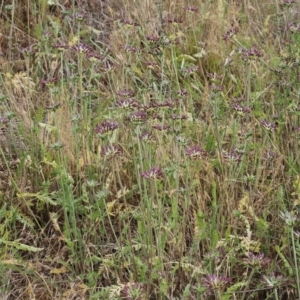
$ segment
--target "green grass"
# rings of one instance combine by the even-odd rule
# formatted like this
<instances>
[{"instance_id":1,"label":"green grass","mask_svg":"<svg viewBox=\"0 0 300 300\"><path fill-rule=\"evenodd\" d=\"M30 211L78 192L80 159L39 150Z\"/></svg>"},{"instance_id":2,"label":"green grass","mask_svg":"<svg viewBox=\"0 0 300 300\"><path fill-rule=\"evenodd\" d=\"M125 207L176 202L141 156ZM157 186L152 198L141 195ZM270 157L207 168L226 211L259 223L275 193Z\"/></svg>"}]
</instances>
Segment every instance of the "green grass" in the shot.
<instances>
[{"instance_id":1,"label":"green grass","mask_svg":"<svg viewBox=\"0 0 300 300\"><path fill-rule=\"evenodd\" d=\"M0 176L0 272L6 275L0 278L0 297L6 299L227 299L300 299L299 273L300 255L299 234L300 181L299 140L299 67L300 25L296 22L299 4L286 1L209 1L165 1L160 6L153 1L114 1L111 7L102 7L97 1L77 6L73 0L60 5L44 1L3 2L0 8Z\"/></svg>"}]
</instances>

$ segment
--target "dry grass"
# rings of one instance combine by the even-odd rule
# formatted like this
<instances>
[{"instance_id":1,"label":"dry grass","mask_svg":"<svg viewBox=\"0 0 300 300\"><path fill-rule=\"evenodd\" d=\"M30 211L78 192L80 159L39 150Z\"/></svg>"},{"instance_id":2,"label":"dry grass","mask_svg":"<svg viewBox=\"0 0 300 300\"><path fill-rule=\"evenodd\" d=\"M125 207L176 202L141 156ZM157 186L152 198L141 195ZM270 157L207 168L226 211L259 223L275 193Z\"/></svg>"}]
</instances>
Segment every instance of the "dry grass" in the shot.
<instances>
[{"instance_id":1,"label":"dry grass","mask_svg":"<svg viewBox=\"0 0 300 300\"><path fill-rule=\"evenodd\" d=\"M1 279L0 299L258 299L296 299L300 297L299 274L300 253L299 228L299 66L300 26L297 22L298 3L248 0L242 1L124 1L59 1L51 6L46 0L35 3L30 1L4 2L0 5L0 146L0 192L1 272L8 275Z\"/></svg>"}]
</instances>

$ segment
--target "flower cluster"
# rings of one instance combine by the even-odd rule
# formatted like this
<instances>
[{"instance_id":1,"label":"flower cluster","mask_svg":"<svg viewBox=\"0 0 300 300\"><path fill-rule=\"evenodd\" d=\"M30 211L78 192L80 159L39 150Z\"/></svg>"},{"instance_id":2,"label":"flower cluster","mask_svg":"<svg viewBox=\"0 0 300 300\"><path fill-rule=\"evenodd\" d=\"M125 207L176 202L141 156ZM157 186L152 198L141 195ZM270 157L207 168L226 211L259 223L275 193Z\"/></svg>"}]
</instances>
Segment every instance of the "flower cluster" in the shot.
<instances>
[{"instance_id":1,"label":"flower cluster","mask_svg":"<svg viewBox=\"0 0 300 300\"><path fill-rule=\"evenodd\" d=\"M251 110L250 107L246 106L248 107L243 106L238 103L233 103L231 106L231 108L239 113L250 113Z\"/></svg>"},{"instance_id":2,"label":"flower cluster","mask_svg":"<svg viewBox=\"0 0 300 300\"><path fill-rule=\"evenodd\" d=\"M254 254L253 252L249 252L245 254L246 258L243 259L244 264L245 264L253 268L262 268L268 266L271 260L270 259L265 257L264 254Z\"/></svg>"},{"instance_id":3,"label":"flower cluster","mask_svg":"<svg viewBox=\"0 0 300 300\"><path fill-rule=\"evenodd\" d=\"M273 130L277 128L277 123L273 123L266 120L261 120L260 122L262 126L268 130Z\"/></svg>"},{"instance_id":4,"label":"flower cluster","mask_svg":"<svg viewBox=\"0 0 300 300\"><path fill-rule=\"evenodd\" d=\"M116 106L124 109L130 109L138 107L138 104L136 100L132 98L121 98L116 101Z\"/></svg>"},{"instance_id":5,"label":"flower cluster","mask_svg":"<svg viewBox=\"0 0 300 300\"><path fill-rule=\"evenodd\" d=\"M114 144L110 145L104 146L102 146L101 151L101 156L102 156L108 159L112 158L120 154L121 153L121 149L118 145Z\"/></svg>"},{"instance_id":6,"label":"flower cluster","mask_svg":"<svg viewBox=\"0 0 300 300\"><path fill-rule=\"evenodd\" d=\"M245 60L246 60L257 57L261 57L263 56L261 52L253 46L249 49L250 50L244 49L242 51L242 59Z\"/></svg>"},{"instance_id":7,"label":"flower cluster","mask_svg":"<svg viewBox=\"0 0 300 300\"><path fill-rule=\"evenodd\" d=\"M198 145L195 145L188 147L185 149L186 155L193 159L202 159L207 156L207 151L206 151Z\"/></svg>"},{"instance_id":8,"label":"flower cluster","mask_svg":"<svg viewBox=\"0 0 300 300\"><path fill-rule=\"evenodd\" d=\"M231 278L229 278L225 276L212 274L208 274L202 279L202 283L204 287L205 287L211 291L217 290L221 290L223 289L232 281Z\"/></svg>"},{"instance_id":9,"label":"flower cluster","mask_svg":"<svg viewBox=\"0 0 300 300\"><path fill-rule=\"evenodd\" d=\"M228 161L229 162L240 162L242 158L242 155L238 153L236 149L234 149L228 152L226 151L223 151L223 155L224 159Z\"/></svg>"},{"instance_id":10,"label":"flower cluster","mask_svg":"<svg viewBox=\"0 0 300 300\"><path fill-rule=\"evenodd\" d=\"M106 120L108 121L105 121L96 126L95 131L98 134L103 134L114 131L116 129L119 127L119 123L115 121L111 120Z\"/></svg>"},{"instance_id":11,"label":"flower cluster","mask_svg":"<svg viewBox=\"0 0 300 300\"><path fill-rule=\"evenodd\" d=\"M130 120L133 122L139 123L146 122L148 118L148 114L146 112L142 111L135 111L137 112L133 112L130 116Z\"/></svg>"},{"instance_id":12,"label":"flower cluster","mask_svg":"<svg viewBox=\"0 0 300 300\"><path fill-rule=\"evenodd\" d=\"M146 179L153 180L158 179L162 179L164 176L164 174L161 168L157 167L153 167L151 168L147 171L141 173L141 176Z\"/></svg>"},{"instance_id":13,"label":"flower cluster","mask_svg":"<svg viewBox=\"0 0 300 300\"><path fill-rule=\"evenodd\" d=\"M234 35L238 33L239 29L238 27L234 27L232 28L225 33L222 37L224 41L226 41L233 37Z\"/></svg>"}]
</instances>

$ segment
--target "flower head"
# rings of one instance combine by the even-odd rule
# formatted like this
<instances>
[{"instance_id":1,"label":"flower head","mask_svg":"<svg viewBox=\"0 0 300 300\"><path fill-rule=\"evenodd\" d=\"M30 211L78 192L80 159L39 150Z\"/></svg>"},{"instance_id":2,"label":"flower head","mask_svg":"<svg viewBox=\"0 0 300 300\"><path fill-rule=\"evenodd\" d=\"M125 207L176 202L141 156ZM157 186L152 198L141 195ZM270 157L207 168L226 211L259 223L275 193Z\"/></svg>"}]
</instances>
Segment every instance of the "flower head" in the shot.
<instances>
[{"instance_id":1,"label":"flower head","mask_svg":"<svg viewBox=\"0 0 300 300\"><path fill-rule=\"evenodd\" d=\"M141 123L142 122L146 122L148 118L148 114L146 112L142 111L137 111L133 113L130 116L130 120L133 122Z\"/></svg>"},{"instance_id":2,"label":"flower head","mask_svg":"<svg viewBox=\"0 0 300 300\"><path fill-rule=\"evenodd\" d=\"M113 131L119 127L119 123L115 121L111 120L107 120L107 121L102 122L96 127L95 132L98 134L104 134Z\"/></svg>"},{"instance_id":3,"label":"flower head","mask_svg":"<svg viewBox=\"0 0 300 300\"><path fill-rule=\"evenodd\" d=\"M240 162L242 157L242 155L237 153L237 150L235 149L232 150L228 152L227 151L223 151L223 155L224 159L228 161L229 162Z\"/></svg>"},{"instance_id":4,"label":"flower head","mask_svg":"<svg viewBox=\"0 0 300 300\"><path fill-rule=\"evenodd\" d=\"M164 176L164 174L161 168L157 167L153 167L147 171L141 173L141 176L146 179L153 180L158 179L162 179Z\"/></svg>"},{"instance_id":5,"label":"flower head","mask_svg":"<svg viewBox=\"0 0 300 300\"><path fill-rule=\"evenodd\" d=\"M223 289L231 282L231 278L229 278L225 276L212 274L209 274L205 276L202 281L203 286L207 288L211 291L215 290L219 290Z\"/></svg>"},{"instance_id":6,"label":"flower head","mask_svg":"<svg viewBox=\"0 0 300 300\"><path fill-rule=\"evenodd\" d=\"M193 159L202 159L207 156L207 152L198 145L194 145L189 147L188 147L185 149L186 155Z\"/></svg>"},{"instance_id":7,"label":"flower head","mask_svg":"<svg viewBox=\"0 0 300 300\"><path fill-rule=\"evenodd\" d=\"M234 27L232 28L226 32L223 36L223 40L226 41L233 37L234 35L238 33L239 29L238 27Z\"/></svg>"},{"instance_id":8,"label":"flower head","mask_svg":"<svg viewBox=\"0 0 300 300\"><path fill-rule=\"evenodd\" d=\"M242 58L243 60L247 60L251 58L260 57L262 57L263 56L261 52L253 46L249 49L250 50L244 49L242 51Z\"/></svg>"},{"instance_id":9,"label":"flower head","mask_svg":"<svg viewBox=\"0 0 300 300\"><path fill-rule=\"evenodd\" d=\"M277 128L277 123L273 123L266 120L261 120L260 122L263 127L264 127L268 130L273 130Z\"/></svg>"},{"instance_id":10,"label":"flower head","mask_svg":"<svg viewBox=\"0 0 300 300\"><path fill-rule=\"evenodd\" d=\"M153 134L150 132L146 132L142 133L139 137L142 141L152 141L154 138Z\"/></svg>"},{"instance_id":11,"label":"flower head","mask_svg":"<svg viewBox=\"0 0 300 300\"><path fill-rule=\"evenodd\" d=\"M72 49L77 52L81 54L86 54L92 51L91 50L91 49L89 45L88 45L80 42L72 46Z\"/></svg>"},{"instance_id":12,"label":"flower head","mask_svg":"<svg viewBox=\"0 0 300 300\"><path fill-rule=\"evenodd\" d=\"M253 268L260 268L265 267L269 264L271 260L265 257L264 258L264 254L255 254L252 252L248 252L245 256L247 257L243 259L244 264L248 265Z\"/></svg>"},{"instance_id":13,"label":"flower head","mask_svg":"<svg viewBox=\"0 0 300 300\"><path fill-rule=\"evenodd\" d=\"M116 106L121 108L126 109L136 108L138 105L137 101L135 99L131 98L121 98L116 101Z\"/></svg>"},{"instance_id":14,"label":"flower head","mask_svg":"<svg viewBox=\"0 0 300 300\"><path fill-rule=\"evenodd\" d=\"M121 149L118 145L114 144L110 145L102 146L101 151L101 156L102 156L108 159L116 156L120 154L121 153Z\"/></svg>"}]
</instances>

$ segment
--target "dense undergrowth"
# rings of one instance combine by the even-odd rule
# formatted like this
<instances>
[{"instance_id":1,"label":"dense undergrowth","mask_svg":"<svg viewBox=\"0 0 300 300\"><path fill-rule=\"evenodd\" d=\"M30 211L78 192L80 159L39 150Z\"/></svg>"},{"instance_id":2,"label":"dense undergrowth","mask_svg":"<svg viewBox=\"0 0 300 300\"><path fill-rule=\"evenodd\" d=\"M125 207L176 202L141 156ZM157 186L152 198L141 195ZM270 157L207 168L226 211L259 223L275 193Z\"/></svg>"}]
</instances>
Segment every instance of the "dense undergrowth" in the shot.
<instances>
[{"instance_id":1,"label":"dense undergrowth","mask_svg":"<svg viewBox=\"0 0 300 300\"><path fill-rule=\"evenodd\" d=\"M197 1L64 1L4 1L0 5L0 163L0 267L1 275L0 290L1 299L238 299L300 299L300 247L299 238L300 178L299 143L300 87L299 83L300 43L299 2L291 0Z\"/></svg>"}]
</instances>

